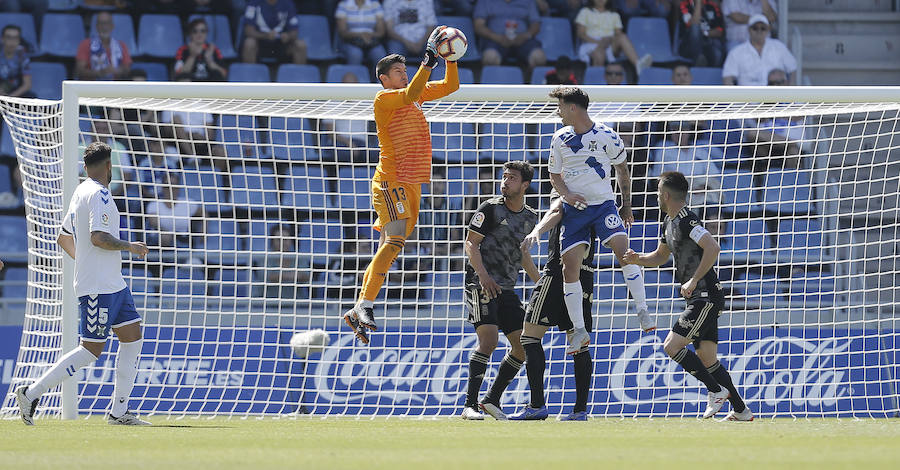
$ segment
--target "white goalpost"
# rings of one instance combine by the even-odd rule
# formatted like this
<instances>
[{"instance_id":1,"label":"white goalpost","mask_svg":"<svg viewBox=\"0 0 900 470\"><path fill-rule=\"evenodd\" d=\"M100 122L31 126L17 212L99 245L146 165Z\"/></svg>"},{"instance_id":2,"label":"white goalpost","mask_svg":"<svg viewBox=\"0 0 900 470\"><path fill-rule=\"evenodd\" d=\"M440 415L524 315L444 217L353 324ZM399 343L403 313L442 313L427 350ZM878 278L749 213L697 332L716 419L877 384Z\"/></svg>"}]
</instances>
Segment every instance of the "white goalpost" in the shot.
<instances>
[{"instance_id":1,"label":"white goalpost","mask_svg":"<svg viewBox=\"0 0 900 470\"><path fill-rule=\"evenodd\" d=\"M54 243L62 217L80 177L82 146L99 139L112 144L115 173L111 188L121 213L121 238L146 241L151 252L146 260L123 256L123 271L144 321L144 344L131 406L137 413L163 416L332 415L452 416L462 411L469 352L477 342L463 307L465 227L479 202L496 194L503 162L528 159L537 172L526 202L542 211L550 204L546 163L549 140L560 125L549 86L466 85L445 99L423 105L432 133L433 183L425 188L417 229L389 274L374 311L381 327L368 346L357 345L340 316L356 299L362 274L377 245L368 190L378 153L371 107L378 85L302 84L66 82L61 102L0 97L0 109L13 137L24 190L29 244L28 293L20 351L0 416L15 416L14 387L30 382L78 340L77 300L72 289L72 263ZM587 87L593 119L614 126L628 145L636 223L628 230L632 249L652 252L660 238L654 176L671 169L687 173L692 185L691 205L723 247L717 267L729 296L720 320L720 356L756 416L897 416L900 328L898 249L900 212L900 89L891 87ZM606 248L596 256L592 344L594 367L588 411L593 416L694 417L705 398L705 389L663 354L661 340L683 307L670 265L644 271L648 300L662 331L641 335L619 267ZM104 413L109 406L117 342L112 339L98 361L41 399L38 417ZM574 381L563 334L554 330L543 339L548 358L545 386L550 413L568 412L574 400ZM504 394L503 405L510 412L529 398L524 371ZM492 358L485 386L489 385L504 352L501 346ZM532 285L523 274L518 291L527 302ZM546 258L546 239L535 252L539 266Z\"/></svg>"}]
</instances>

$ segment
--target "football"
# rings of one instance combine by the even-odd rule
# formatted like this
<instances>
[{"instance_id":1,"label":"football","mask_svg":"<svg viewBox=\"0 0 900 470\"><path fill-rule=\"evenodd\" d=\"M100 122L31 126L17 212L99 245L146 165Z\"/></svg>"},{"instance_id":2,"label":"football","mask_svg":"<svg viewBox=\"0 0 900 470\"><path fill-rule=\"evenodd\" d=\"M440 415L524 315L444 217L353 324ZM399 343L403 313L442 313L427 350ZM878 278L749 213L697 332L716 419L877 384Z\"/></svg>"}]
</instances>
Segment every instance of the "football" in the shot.
<instances>
[{"instance_id":1,"label":"football","mask_svg":"<svg viewBox=\"0 0 900 470\"><path fill-rule=\"evenodd\" d=\"M456 61L463 57L467 50L467 38L461 30L452 27L448 27L443 30L443 35L441 40L437 45L437 51L446 61Z\"/></svg>"}]
</instances>

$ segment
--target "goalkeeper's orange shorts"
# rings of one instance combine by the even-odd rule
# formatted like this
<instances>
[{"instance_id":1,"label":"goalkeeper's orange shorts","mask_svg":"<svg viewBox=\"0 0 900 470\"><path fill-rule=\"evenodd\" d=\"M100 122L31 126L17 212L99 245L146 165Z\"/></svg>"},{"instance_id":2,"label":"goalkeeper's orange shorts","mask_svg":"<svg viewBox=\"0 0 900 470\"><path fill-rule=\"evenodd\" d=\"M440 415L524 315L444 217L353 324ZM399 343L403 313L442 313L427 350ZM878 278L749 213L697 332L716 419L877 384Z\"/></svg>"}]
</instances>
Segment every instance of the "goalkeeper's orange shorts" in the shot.
<instances>
[{"instance_id":1,"label":"goalkeeper's orange shorts","mask_svg":"<svg viewBox=\"0 0 900 470\"><path fill-rule=\"evenodd\" d=\"M377 216L374 226L376 230L381 231L382 227L390 222L398 220L406 220L406 237L409 237L413 230L417 221L419 211L421 195L421 183L408 183L381 181L373 180L372 187L372 203Z\"/></svg>"}]
</instances>

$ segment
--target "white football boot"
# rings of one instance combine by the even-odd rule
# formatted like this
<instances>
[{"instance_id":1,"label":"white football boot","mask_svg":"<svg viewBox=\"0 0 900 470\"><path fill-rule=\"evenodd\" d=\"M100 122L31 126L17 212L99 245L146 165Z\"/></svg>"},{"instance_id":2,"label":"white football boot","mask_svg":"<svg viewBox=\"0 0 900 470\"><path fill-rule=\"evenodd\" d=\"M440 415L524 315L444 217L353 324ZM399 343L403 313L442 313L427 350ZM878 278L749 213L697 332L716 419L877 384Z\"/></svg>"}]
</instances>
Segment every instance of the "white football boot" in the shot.
<instances>
[{"instance_id":1,"label":"white football boot","mask_svg":"<svg viewBox=\"0 0 900 470\"><path fill-rule=\"evenodd\" d=\"M508 419L506 415L501 408L494 404L489 402L483 402L479 404L479 406L483 412L491 416L495 419L501 421Z\"/></svg>"},{"instance_id":2,"label":"white football boot","mask_svg":"<svg viewBox=\"0 0 900 470\"><path fill-rule=\"evenodd\" d=\"M474 407L468 406L464 408L464 409L461 415L462 419L467 420L484 420L484 415Z\"/></svg>"},{"instance_id":3,"label":"white football boot","mask_svg":"<svg viewBox=\"0 0 900 470\"><path fill-rule=\"evenodd\" d=\"M657 326L655 321L648 311L649 310L643 309L637 312L642 331L646 333L656 330Z\"/></svg>"},{"instance_id":4,"label":"white football boot","mask_svg":"<svg viewBox=\"0 0 900 470\"><path fill-rule=\"evenodd\" d=\"M149 422L145 421L141 419L135 415L130 411L126 411L123 415L119 417L115 417L110 413L108 416L108 424L113 425L140 426L148 426L153 425Z\"/></svg>"},{"instance_id":5,"label":"white football boot","mask_svg":"<svg viewBox=\"0 0 900 470\"><path fill-rule=\"evenodd\" d=\"M20 386L15 390L16 398L16 402L17 402L22 420L27 425L34 425L33 416L37 405L39 401L38 399L30 400L27 399L25 392L29 386Z\"/></svg>"},{"instance_id":6,"label":"white football boot","mask_svg":"<svg viewBox=\"0 0 900 470\"><path fill-rule=\"evenodd\" d=\"M712 417L721 410L730 395L730 393L727 388L721 387L721 391L716 393L710 392L708 394L708 403L703 415L703 419L708 419Z\"/></svg>"},{"instance_id":7,"label":"white football boot","mask_svg":"<svg viewBox=\"0 0 900 470\"><path fill-rule=\"evenodd\" d=\"M748 406L742 413L738 413L733 410L728 413L721 421L740 421L749 422L754 420L754 416Z\"/></svg>"}]
</instances>

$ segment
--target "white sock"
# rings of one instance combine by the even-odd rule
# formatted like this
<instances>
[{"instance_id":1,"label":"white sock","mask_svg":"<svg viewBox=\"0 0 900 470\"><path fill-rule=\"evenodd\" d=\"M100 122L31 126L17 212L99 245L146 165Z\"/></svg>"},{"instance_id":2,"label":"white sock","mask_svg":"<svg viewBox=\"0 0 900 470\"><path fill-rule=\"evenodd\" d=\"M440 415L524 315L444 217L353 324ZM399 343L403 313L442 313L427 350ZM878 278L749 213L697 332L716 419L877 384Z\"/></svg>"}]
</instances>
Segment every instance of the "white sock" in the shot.
<instances>
[{"instance_id":1,"label":"white sock","mask_svg":"<svg viewBox=\"0 0 900 470\"><path fill-rule=\"evenodd\" d=\"M137 370L137 360L142 348L143 339L132 342L119 344L119 348L116 365L115 383L111 413L115 417L121 417L128 409L130 395L133 388Z\"/></svg>"},{"instance_id":2,"label":"white sock","mask_svg":"<svg viewBox=\"0 0 900 470\"><path fill-rule=\"evenodd\" d=\"M648 309L645 289L642 271L639 265L633 264L622 266L622 269L626 284L629 291L636 304L638 311Z\"/></svg>"},{"instance_id":3,"label":"white sock","mask_svg":"<svg viewBox=\"0 0 900 470\"><path fill-rule=\"evenodd\" d=\"M585 329L583 313L583 290L580 282L571 282L573 283L563 282L563 289L565 303L569 317L575 329Z\"/></svg>"},{"instance_id":4,"label":"white sock","mask_svg":"<svg viewBox=\"0 0 900 470\"><path fill-rule=\"evenodd\" d=\"M29 386L25 393L26 397L30 400L38 399L42 395L48 390L58 385L68 378L72 376L80 369L96 361L98 358L81 345L80 345L63 356L35 382Z\"/></svg>"}]
</instances>

